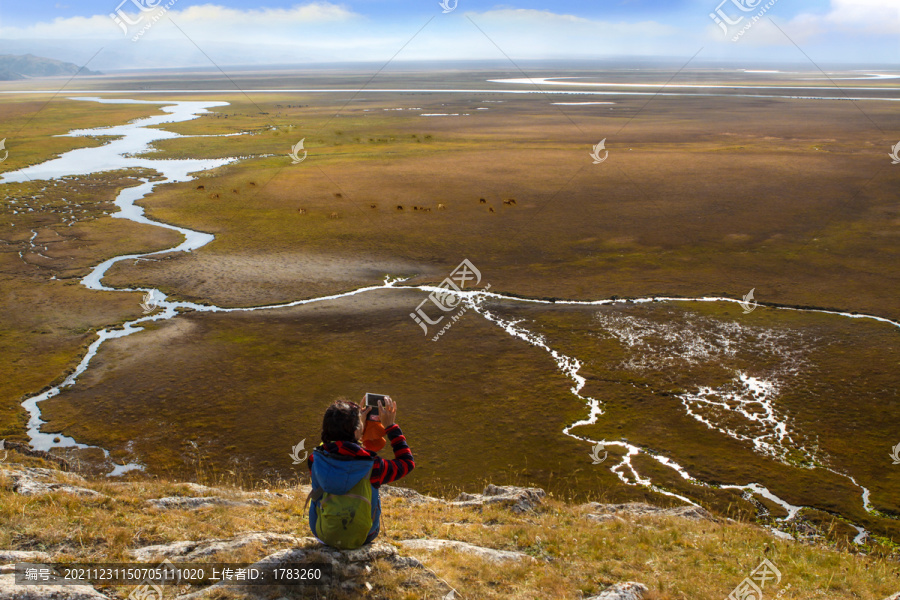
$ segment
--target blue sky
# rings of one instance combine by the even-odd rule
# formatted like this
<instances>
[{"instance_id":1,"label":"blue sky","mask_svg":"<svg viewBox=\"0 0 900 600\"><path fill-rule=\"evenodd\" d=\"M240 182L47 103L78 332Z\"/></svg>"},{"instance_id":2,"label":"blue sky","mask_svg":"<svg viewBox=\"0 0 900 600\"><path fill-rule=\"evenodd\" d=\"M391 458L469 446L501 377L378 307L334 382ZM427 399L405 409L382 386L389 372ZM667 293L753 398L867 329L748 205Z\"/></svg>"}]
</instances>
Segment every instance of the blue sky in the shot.
<instances>
[{"instance_id":1,"label":"blue sky","mask_svg":"<svg viewBox=\"0 0 900 600\"><path fill-rule=\"evenodd\" d=\"M587 18L635 20L671 18L688 21L698 16L703 17L714 8L717 2L690 0L599 0L588 2L573 0L526 0L515 2L495 2L479 0L463 0L458 8L465 11L483 12L499 8L531 9L561 14L570 14ZM27 2L15 2L4 0L0 5L0 25L25 25L37 22L79 16L105 15L115 9L119 0L39 0ZM430 0L355 0L333 3L376 21L396 21L433 14L438 3ZM211 4L236 9L287 8L308 3L279 0L264 2L241 0L224 0L213 2L200 2L189 0L179 0L177 7ZM830 5L830 0L780 0L778 13L789 18L803 12L824 12Z\"/></svg>"},{"instance_id":2,"label":"blue sky","mask_svg":"<svg viewBox=\"0 0 900 600\"><path fill-rule=\"evenodd\" d=\"M206 53L219 65L363 61L385 61L407 43L397 60L426 60L503 59L505 54L515 59L600 59L630 56L690 57L700 50L699 59L728 59L752 66L772 61L804 62L807 57L822 63L855 62L897 64L900 59L900 0L597 0L589 3L572 0L514 0L501 3L479 0L444 0L456 8L444 14L438 0L352 0L348 2L271 0L251 2L244 0L33 0L29 2L0 1L0 53L32 53L82 64L103 47L88 67L98 69L210 66ZM412 35L428 22L424 30L410 42ZM725 19L711 19L711 12Z\"/></svg>"}]
</instances>

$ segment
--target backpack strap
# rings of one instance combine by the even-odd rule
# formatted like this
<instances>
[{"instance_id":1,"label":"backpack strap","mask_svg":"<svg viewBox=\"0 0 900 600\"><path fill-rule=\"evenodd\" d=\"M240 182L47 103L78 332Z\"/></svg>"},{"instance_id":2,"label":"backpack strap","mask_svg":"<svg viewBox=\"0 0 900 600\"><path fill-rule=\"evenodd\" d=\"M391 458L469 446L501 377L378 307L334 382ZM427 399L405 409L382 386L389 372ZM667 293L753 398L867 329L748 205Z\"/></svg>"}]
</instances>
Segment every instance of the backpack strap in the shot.
<instances>
[{"instance_id":1,"label":"backpack strap","mask_svg":"<svg viewBox=\"0 0 900 600\"><path fill-rule=\"evenodd\" d=\"M317 501L323 496L324 492L324 488L315 488L310 491L306 498L303 509L304 513L306 512L306 509L311 500L313 501Z\"/></svg>"}]
</instances>

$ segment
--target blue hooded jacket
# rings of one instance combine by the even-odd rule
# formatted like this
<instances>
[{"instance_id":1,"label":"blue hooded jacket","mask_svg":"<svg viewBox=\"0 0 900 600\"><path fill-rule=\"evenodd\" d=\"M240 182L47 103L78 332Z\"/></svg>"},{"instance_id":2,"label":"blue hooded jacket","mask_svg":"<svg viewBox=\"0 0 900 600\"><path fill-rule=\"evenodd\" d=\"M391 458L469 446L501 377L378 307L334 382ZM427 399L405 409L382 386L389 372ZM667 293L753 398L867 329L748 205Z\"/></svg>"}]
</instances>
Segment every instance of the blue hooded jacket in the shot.
<instances>
[{"instance_id":1,"label":"blue hooded jacket","mask_svg":"<svg viewBox=\"0 0 900 600\"><path fill-rule=\"evenodd\" d=\"M321 488L326 492L339 495L346 493L363 478L368 476L375 460L324 452L317 447L313 451L316 457L310 464L312 489ZM381 511L378 487L373 486L372 493L372 517L373 525L366 539L366 544L376 537L380 530L380 521ZM319 501L311 501L309 516L311 530L315 537L317 515L316 510Z\"/></svg>"}]
</instances>

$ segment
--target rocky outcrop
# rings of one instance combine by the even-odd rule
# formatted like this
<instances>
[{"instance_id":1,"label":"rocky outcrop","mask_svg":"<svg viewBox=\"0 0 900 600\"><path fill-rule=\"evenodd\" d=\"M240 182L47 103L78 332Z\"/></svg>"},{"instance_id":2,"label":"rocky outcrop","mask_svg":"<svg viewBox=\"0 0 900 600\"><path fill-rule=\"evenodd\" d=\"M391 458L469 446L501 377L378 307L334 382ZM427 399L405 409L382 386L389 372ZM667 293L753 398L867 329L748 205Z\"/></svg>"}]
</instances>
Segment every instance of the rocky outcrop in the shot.
<instances>
[{"instance_id":1,"label":"rocky outcrop","mask_svg":"<svg viewBox=\"0 0 900 600\"><path fill-rule=\"evenodd\" d=\"M541 503L542 498L546 495L543 489L537 488L527 488L512 486L496 486L490 483L481 494L474 494L462 493L448 504L455 506L471 506L480 507L486 504L499 504L509 506L513 512L521 513L534 511L535 506Z\"/></svg>"},{"instance_id":2,"label":"rocky outcrop","mask_svg":"<svg viewBox=\"0 0 900 600\"><path fill-rule=\"evenodd\" d=\"M4 574L0 574L0 599L7 600L107 600L107 596L99 592L90 585L68 585L36 584L20 585L15 583L15 576L12 572L6 573L8 569L3 567Z\"/></svg>"},{"instance_id":3,"label":"rocky outcrop","mask_svg":"<svg viewBox=\"0 0 900 600\"><path fill-rule=\"evenodd\" d=\"M593 520L600 521L612 520L617 517L670 516L685 518L693 520L702 520L717 521L714 517L704 509L696 506L682 506L666 508L658 507L643 503L607 504L592 502L581 506L591 511L586 517Z\"/></svg>"},{"instance_id":4,"label":"rocky outcrop","mask_svg":"<svg viewBox=\"0 0 900 600\"><path fill-rule=\"evenodd\" d=\"M385 498L400 498L408 501L414 504L419 504L427 502L447 502L443 499L424 495L412 489L387 485L381 485L379 488L379 496Z\"/></svg>"},{"instance_id":5,"label":"rocky outcrop","mask_svg":"<svg viewBox=\"0 0 900 600\"><path fill-rule=\"evenodd\" d=\"M173 496L147 500L148 503L160 509L194 509L202 507L214 505L237 506L248 506L252 505L265 506L271 504L267 501L253 498L245 500L235 500L218 496L205 496L201 497L181 496Z\"/></svg>"},{"instance_id":6,"label":"rocky outcrop","mask_svg":"<svg viewBox=\"0 0 900 600\"><path fill-rule=\"evenodd\" d=\"M480 557L488 561L499 563L510 561L535 561L534 557L520 552L503 550L497 550L483 547L456 540L438 539L411 539L398 541L406 549L432 551L448 548L460 552Z\"/></svg>"},{"instance_id":7,"label":"rocky outcrop","mask_svg":"<svg viewBox=\"0 0 900 600\"><path fill-rule=\"evenodd\" d=\"M38 551L4 550L0 550L0 564L14 563L19 562L46 562L50 561L50 555L44 552Z\"/></svg>"},{"instance_id":8,"label":"rocky outcrop","mask_svg":"<svg viewBox=\"0 0 900 600\"><path fill-rule=\"evenodd\" d=\"M282 565L296 566L296 563L323 563L330 564L332 569L332 580L329 587L339 586L345 589L372 589L371 585L364 578L373 571L372 563L379 559L385 560L395 568L400 569L414 568L423 570L423 574L430 577L435 577L415 558L400 556L391 544L375 542L354 550L339 550L325 545L314 538L300 538L301 547L281 550L253 564L252 567L268 573ZM205 597L212 592L221 591L225 588L252 598L263 591L260 586L249 586L226 582L220 582L201 590L177 598L181 600L192 600Z\"/></svg>"},{"instance_id":9,"label":"rocky outcrop","mask_svg":"<svg viewBox=\"0 0 900 600\"><path fill-rule=\"evenodd\" d=\"M56 470L32 467L22 467L18 468L3 468L1 472L12 481L12 490L19 494L28 496L45 494L53 492L61 492L73 494L83 497L100 499L109 497L92 490L59 481L61 472ZM86 481L82 477L67 472L64 477L77 481Z\"/></svg>"},{"instance_id":10,"label":"rocky outcrop","mask_svg":"<svg viewBox=\"0 0 900 600\"><path fill-rule=\"evenodd\" d=\"M645 585L634 582L625 582L616 584L606 589L598 595L585 599L586 600L641 600L648 589Z\"/></svg>"},{"instance_id":11,"label":"rocky outcrop","mask_svg":"<svg viewBox=\"0 0 900 600\"><path fill-rule=\"evenodd\" d=\"M164 544L147 546L129 551L129 553L137 562L149 562L165 558L185 562L198 561L218 554L235 550L253 544L258 544L264 547L275 545L286 546L294 546L306 542L315 541L315 538L298 538L292 535L267 532L245 532L232 537L199 541L180 541Z\"/></svg>"}]
</instances>

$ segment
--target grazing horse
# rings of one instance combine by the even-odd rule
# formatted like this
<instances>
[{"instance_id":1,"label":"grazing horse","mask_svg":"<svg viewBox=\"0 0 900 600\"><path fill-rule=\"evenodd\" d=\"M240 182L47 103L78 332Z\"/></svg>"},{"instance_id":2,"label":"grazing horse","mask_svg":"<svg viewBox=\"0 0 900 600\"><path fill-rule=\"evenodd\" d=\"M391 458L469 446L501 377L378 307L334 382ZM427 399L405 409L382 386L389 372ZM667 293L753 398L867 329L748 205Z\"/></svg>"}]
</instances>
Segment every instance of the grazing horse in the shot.
<instances>
[{"instance_id":1,"label":"grazing horse","mask_svg":"<svg viewBox=\"0 0 900 600\"><path fill-rule=\"evenodd\" d=\"M444 210L446 208L444 204L440 203L439 203L437 207L440 210Z\"/></svg>"},{"instance_id":2,"label":"grazing horse","mask_svg":"<svg viewBox=\"0 0 900 600\"><path fill-rule=\"evenodd\" d=\"M301 214L306 214L306 210L303 208L298 208L298 212Z\"/></svg>"},{"instance_id":3,"label":"grazing horse","mask_svg":"<svg viewBox=\"0 0 900 600\"><path fill-rule=\"evenodd\" d=\"M334 197L339 199L342 198L342 194L340 193L334 193Z\"/></svg>"},{"instance_id":4,"label":"grazing horse","mask_svg":"<svg viewBox=\"0 0 900 600\"><path fill-rule=\"evenodd\" d=\"M205 190L205 186L203 185L199 185L195 188L198 190Z\"/></svg>"},{"instance_id":5,"label":"grazing horse","mask_svg":"<svg viewBox=\"0 0 900 600\"><path fill-rule=\"evenodd\" d=\"M495 212L493 207L489 207L489 211L490 213L494 213Z\"/></svg>"},{"instance_id":6,"label":"grazing horse","mask_svg":"<svg viewBox=\"0 0 900 600\"><path fill-rule=\"evenodd\" d=\"M516 203L515 199L509 199L502 202L506 205L515 205Z\"/></svg>"},{"instance_id":7,"label":"grazing horse","mask_svg":"<svg viewBox=\"0 0 900 600\"><path fill-rule=\"evenodd\" d=\"M370 207L371 209L375 209L377 208L377 204L371 204Z\"/></svg>"},{"instance_id":8,"label":"grazing horse","mask_svg":"<svg viewBox=\"0 0 900 600\"><path fill-rule=\"evenodd\" d=\"M485 198L480 198L479 201L482 204L486 204L487 202Z\"/></svg>"},{"instance_id":9,"label":"grazing horse","mask_svg":"<svg viewBox=\"0 0 900 600\"><path fill-rule=\"evenodd\" d=\"M401 205L397 205L396 210L400 211L404 210L403 206Z\"/></svg>"},{"instance_id":10,"label":"grazing horse","mask_svg":"<svg viewBox=\"0 0 900 600\"><path fill-rule=\"evenodd\" d=\"M236 194L240 193L239 192L239 190L237 189L232 189L232 192Z\"/></svg>"},{"instance_id":11,"label":"grazing horse","mask_svg":"<svg viewBox=\"0 0 900 600\"><path fill-rule=\"evenodd\" d=\"M209 197L212 199L217 199L219 198L219 194L218 193L214 193L209 195Z\"/></svg>"},{"instance_id":12,"label":"grazing horse","mask_svg":"<svg viewBox=\"0 0 900 600\"><path fill-rule=\"evenodd\" d=\"M334 219L340 218L337 212L332 212L331 214L330 212L329 218Z\"/></svg>"},{"instance_id":13,"label":"grazing horse","mask_svg":"<svg viewBox=\"0 0 900 600\"><path fill-rule=\"evenodd\" d=\"M249 184L251 186L256 186L256 183L254 181L250 181Z\"/></svg>"}]
</instances>

